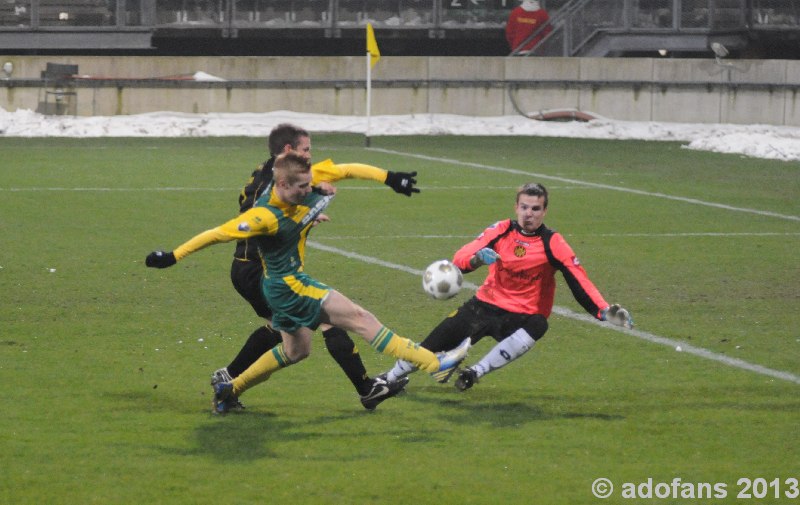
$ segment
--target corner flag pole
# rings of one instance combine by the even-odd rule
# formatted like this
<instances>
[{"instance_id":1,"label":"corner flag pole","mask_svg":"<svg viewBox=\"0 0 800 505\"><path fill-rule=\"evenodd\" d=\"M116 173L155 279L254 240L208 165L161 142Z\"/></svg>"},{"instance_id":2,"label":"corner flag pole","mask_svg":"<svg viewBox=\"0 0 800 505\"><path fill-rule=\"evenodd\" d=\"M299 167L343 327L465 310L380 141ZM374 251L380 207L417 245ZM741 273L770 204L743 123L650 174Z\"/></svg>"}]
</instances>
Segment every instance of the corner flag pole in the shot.
<instances>
[{"instance_id":1,"label":"corner flag pole","mask_svg":"<svg viewBox=\"0 0 800 505\"><path fill-rule=\"evenodd\" d=\"M371 112L371 53L367 52L366 57L366 118L365 141L365 147L370 147L370 134Z\"/></svg>"},{"instance_id":2,"label":"corner flag pole","mask_svg":"<svg viewBox=\"0 0 800 505\"><path fill-rule=\"evenodd\" d=\"M371 69L380 60L380 54L371 23L368 23L366 29L366 114L365 146L370 148L370 134L371 112Z\"/></svg>"}]
</instances>

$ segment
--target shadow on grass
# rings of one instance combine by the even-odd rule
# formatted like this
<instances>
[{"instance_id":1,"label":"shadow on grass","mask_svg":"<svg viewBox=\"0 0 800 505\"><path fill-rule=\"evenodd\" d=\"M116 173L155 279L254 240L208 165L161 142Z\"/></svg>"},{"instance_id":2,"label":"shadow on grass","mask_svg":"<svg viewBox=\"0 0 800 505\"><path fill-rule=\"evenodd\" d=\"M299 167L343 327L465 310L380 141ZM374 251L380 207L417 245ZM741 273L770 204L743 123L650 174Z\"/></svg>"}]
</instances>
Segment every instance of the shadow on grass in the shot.
<instances>
[{"instance_id":1,"label":"shadow on grass","mask_svg":"<svg viewBox=\"0 0 800 505\"><path fill-rule=\"evenodd\" d=\"M160 453L171 455L208 458L225 463L244 463L266 459L285 459L295 443L303 444L324 439L337 444L348 444L357 432L364 436L400 436L402 432L387 431L382 422L371 429L375 413L366 411L358 405L340 410L324 407L324 413L320 411L321 405L306 401L273 403L269 412L258 406L224 415L211 414L210 401L207 408L192 398L160 394L160 389L109 393L104 395L114 406L115 411L122 414L129 413L131 418L143 415L151 420L153 435L160 430L180 431L188 434L180 435L182 442L169 442L169 437L156 437L149 446ZM342 453L325 455L314 455L314 459L342 460ZM187 424L182 428L176 425L176 420ZM359 455L352 455L353 459L361 459Z\"/></svg>"},{"instance_id":2,"label":"shadow on grass","mask_svg":"<svg viewBox=\"0 0 800 505\"><path fill-rule=\"evenodd\" d=\"M199 419L192 424L194 431L187 447L173 447L155 444L154 448L162 453L183 456L205 456L227 462L244 462L275 457L270 449L275 441L291 439L292 435L287 433L290 422L278 419L274 413L249 411L218 416L211 413L209 400L207 408L199 407L198 400L138 391L131 392L106 394L107 398L113 399L116 411L129 411L138 413L163 414L173 413L177 417L188 416Z\"/></svg>"},{"instance_id":3,"label":"shadow on grass","mask_svg":"<svg viewBox=\"0 0 800 505\"><path fill-rule=\"evenodd\" d=\"M184 443L173 446L156 444L154 448L163 454L208 458L228 464L246 463L258 460L284 458L292 444L323 440L335 444L349 444L355 433L367 438L375 437L376 443L387 437L407 442L424 443L435 442L447 436L449 429L437 424L416 426L412 433L394 422L402 422L402 410L368 412L356 409L318 411L314 404L302 402L294 408L283 411L276 404L277 412L268 412L255 408L220 416L199 409L196 401L187 399L183 401L170 396L134 392L114 395L117 409L149 413L172 413L193 418ZM621 420L623 416L575 409L573 401L556 398L537 398L501 401L492 391L457 394L432 388L423 388L412 393L401 395L398 400L407 404L402 409L422 409L448 425L466 426L483 425L498 429L521 426L534 422L564 419L583 419L607 421ZM314 459L341 459L343 455L339 453L315 454ZM365 457L356 452L347 457L358 459Z\"/></svg>"},{"instance_id":4,"label":"shadow on grass","mask_svg":"<svg viewBox=\"0 0 800 505\"><path fill-rule=\"evenodd\" d=\"M248 409L243 412L233 412L223 416L208 414L209 419L195 427L193 448L183 452L187 455L201 455L228 462L246 462L263 459L286 458L286 450L292 443L315 441L323 438L334 439L342 435L319 427L344 420L344 422L364 415L360 412L302 418L288 414L279 414ZM341 455L330 455L330 459L341 459ZM347 438L353 437L352 433L347 433Z\"/></svg>"},{"instance_id":5,"label":"shadow on grass","mask_svg":"<svg viewBox=\"0 0 800 505\"><path fill-rule=\"evenodd\" d=\"M412 401L423 404L437 405L441 407L438 417L454 423L473 425L477 423L488 424L495 428L517 427L533 422L566 419L581 419L607 421L616 421L624 419L623 415L586 411L579 411L569 408L564 408L563 400L550 398L546 400L547 407L537 406L535 398L528 401L503 401L493 398L488 401L468 397L468 394L459 394L457 399L437 397L438 393L428 394L423 393L406 396Z\"/></svg>"}]
</instances>

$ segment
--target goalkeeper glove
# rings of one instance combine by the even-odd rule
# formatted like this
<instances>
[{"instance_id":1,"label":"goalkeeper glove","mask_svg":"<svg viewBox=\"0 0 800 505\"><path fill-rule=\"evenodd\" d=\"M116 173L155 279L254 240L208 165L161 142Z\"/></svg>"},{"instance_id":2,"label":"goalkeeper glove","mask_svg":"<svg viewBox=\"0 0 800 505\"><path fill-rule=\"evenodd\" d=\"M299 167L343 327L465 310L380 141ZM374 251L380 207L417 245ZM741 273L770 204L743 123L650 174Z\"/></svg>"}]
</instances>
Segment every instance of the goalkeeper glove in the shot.
<instances>
[{"instance_id":1,"label":"goalkeeper glove","mask_svg":"<svg viewBox=\"0 0 800 505\"><path fill-rule=\"evenodd\" d=\"M610 322L615 325L624 327L629 329L633 328L634 323L630 315L629 311L617 304L613 304L601 312L601 320Z\"/></svg>"},{"instance_id":2,"label":"goalkeeper glove","mask_svg":"<svg viewBox=\"0 0 800 505\"><path fill-rule=\"evenodd\" d=\"M177 261L173 253L174 252L154 251L147 256L145 262L146 266L150 267L163 269L175 265Z\"/></svg>"},{"instance_id":3,"label":"goalkeeper glove","mask_svg":"<svg viewBox=\"0 0 800 505\"><path fill-rule=\"evenodd\" d=\"M496 261L500 258L496 251L490 248L483 248L478 251L475 254L476 259L482 264L486 265L490 265Z\"/></svg>"},{"instance_id":4,"label":"goalkeeper glove","mask_svg":"<svg viewBox=\"0 0 800 505\"><path fill-rule=\"evenodd\" d=\"M406 172L396 172L388 171L386 179L384 183L385 184L390 187L396 192L410 197L414 193L419 193L420 189L413 187L417 182L415 178L417 174L416 171L408 173Z\"/></svg>"}]
</instances>

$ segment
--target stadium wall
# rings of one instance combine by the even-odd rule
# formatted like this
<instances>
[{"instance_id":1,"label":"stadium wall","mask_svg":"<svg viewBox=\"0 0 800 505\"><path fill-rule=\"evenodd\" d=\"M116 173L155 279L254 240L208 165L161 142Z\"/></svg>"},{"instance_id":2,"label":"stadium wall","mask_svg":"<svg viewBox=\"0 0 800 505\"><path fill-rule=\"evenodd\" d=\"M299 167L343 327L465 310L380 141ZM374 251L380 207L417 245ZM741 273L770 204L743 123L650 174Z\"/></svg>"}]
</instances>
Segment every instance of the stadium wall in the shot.
<instances>
[{"instance_id":1,"label":"stadium wall","mask_svg":"<svg viewBox=\"0 0 800 505\"><path fill-rule=\"evenodd\" d=\"M440 113L474 116L500 116L560 109L574 109L620 120L708 123L761 124L800 126L800 60L746 60L617 58L400 57L383 57L372 71L372 115ZM48 113L104 116L169 110L190 113L252 113L281 110L339 115L363 115L365 111L365 85L366 63L364 57L293 57L5 56L0 58L13 64L11 79L0 79L0 107L6 110L29 109ZM43 77L47 63L79 65L78 78L58 83ZM198 71L221 78L224 82L191 80Z\"/></svg>"}]
</instances>

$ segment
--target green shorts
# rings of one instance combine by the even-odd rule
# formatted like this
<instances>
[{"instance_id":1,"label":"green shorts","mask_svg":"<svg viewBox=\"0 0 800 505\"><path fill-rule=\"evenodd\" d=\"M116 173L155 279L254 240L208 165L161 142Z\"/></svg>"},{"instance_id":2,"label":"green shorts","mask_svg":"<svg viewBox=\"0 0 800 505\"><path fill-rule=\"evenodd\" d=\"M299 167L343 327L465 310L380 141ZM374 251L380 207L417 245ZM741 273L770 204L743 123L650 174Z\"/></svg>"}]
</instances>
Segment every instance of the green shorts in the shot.
<instances>
[{"instance_id":1,"label":"green shorts","mask_svg":"<svg viewBox=\"0 0 800 505\"><path fill-rule=\"evenodd\" d=\"M320 324L321 307L322 303L330 291L328 286L303 273L277 278L263 278L262 283L262 291L267 302L273 311L272 326L276 329L291 332L301 327L305 327L315 330Z\"/></svg>"}]
</instances>

